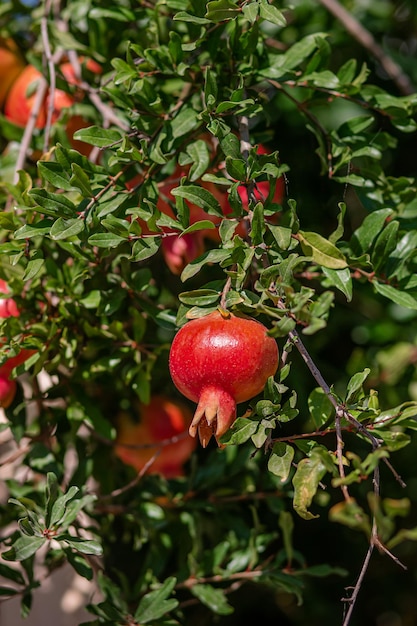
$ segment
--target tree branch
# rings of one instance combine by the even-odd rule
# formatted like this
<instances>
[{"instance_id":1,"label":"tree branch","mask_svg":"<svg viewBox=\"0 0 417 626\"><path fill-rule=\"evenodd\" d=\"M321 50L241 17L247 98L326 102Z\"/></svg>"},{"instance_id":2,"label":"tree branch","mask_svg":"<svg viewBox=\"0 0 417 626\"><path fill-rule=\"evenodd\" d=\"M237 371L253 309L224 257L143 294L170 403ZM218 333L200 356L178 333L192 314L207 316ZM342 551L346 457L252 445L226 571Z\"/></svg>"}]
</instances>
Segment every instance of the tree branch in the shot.
<instances>
[{"instance_id":1,"label":"tree branch","mask_svg":"<svg viewBox=\"0 0 417 626\"><path fill-rule=\"evenodd\" d=\"M415 88L408 76L404 73L402 69L383 49L376 41L371 33L350 13L336 0L319 0L322 5L338 20L341 22L344 27L380 64L388 75L396 85L401 93L405 95L409 95L415 92Z\"/></svg>"}]
</instances>

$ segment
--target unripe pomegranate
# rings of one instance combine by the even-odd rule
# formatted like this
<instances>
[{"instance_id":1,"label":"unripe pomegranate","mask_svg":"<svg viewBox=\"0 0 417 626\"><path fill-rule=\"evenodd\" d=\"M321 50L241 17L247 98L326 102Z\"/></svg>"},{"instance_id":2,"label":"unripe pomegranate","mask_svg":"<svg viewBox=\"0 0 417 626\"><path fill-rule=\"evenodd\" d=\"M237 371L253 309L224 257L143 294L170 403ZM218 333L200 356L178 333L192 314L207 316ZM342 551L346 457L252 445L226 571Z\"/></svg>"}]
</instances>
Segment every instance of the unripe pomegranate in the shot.
<instances>
[{"instance_id":1,"label":"unripe pomegranate","mask_svg":"<svg viewBox=\"0 0 417 626\"><path fill-rule=\"evenodd\" d=\"M160 448L160 453L155 459L146 473L159 473L168 478L179 476L183 474L182 466L190 456L195 447L195 440L188 436L183 436L192 421L192 413L183 403L161 396L154 396L148 405L142 404L139 409L140 421L136 424L128 413L124 412L118 416L117 425L117 440L115 450L116 454L123 462L133 466L139 473L158 450L158 446L147 446L151 444L157 444L177 436L182 435L179 439Z\"/></svg>"},{"instance_id":2,"label":"unripe pomegranate","mask_svg":"<svg viewBox=\"0 0 417 626\"><path fill-rule=\"evenodd\" d=\"M276 342L272 337L268 336L266 327L254 319L242 317L226 312L215 311L204 317L187 322L178 332L172 343L169 358L169 367L174 384L183 395L198 404L189 432L194 438L197 432L204 448L214 434L217 440L230 428L236 417L236 405L257 395L262 391L268 378L274 375L278 366L278 350Z\"/></svg>"}]
</instances>

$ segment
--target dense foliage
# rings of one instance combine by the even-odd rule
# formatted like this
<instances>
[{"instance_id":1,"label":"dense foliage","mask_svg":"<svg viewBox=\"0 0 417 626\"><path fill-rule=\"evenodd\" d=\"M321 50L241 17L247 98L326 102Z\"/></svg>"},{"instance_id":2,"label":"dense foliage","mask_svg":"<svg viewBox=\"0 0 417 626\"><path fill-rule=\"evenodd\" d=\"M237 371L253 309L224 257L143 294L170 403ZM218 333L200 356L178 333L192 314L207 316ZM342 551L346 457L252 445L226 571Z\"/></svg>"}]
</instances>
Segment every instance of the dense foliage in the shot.
<instances>
[{"instance_id":1,"label":"dense foliage","mask_svg":"<svg viewBox=\"0 0 417 626\"><path fill-rule=\"evenodd\" d=\"M7 493L0 503L2 597L19 597L25 616L40 584L39 565L51 575L66 562L99 589L100 601L90 603L91 624L238 624L244 617L291 624L348 623L358 595L353 621L370 625L386 614L405 616L417 610L413 585L417 562L416 475L413 450L417 425L417 281L416 277L417 211L414 151L417 125L416 8L413 2L339 2L304 0L216 0L116 1L46 0L40 3L3 2L0 11L0 37L40 74L27 96L37 108L22 124L13 116L22 102L4 102L0 123L0 279L19 310L1 318L0 378L17 380L17 390L11 402L3 400L1 465ZM157 463L159 449L189 436L171 429L157 439L143 439L143 407L160 394L184 404L187 417L196 407L180 397L169 376L169 347L180 326L219 308L261 320L280 346L280 367L260 395L238 406L238 417L218 447L214 438L207 448L188 446L185 467L167 475ZM130 420L131 451L154 446L141 467L125 464L117 450L120 421ZM357 581L362 569L367 594Z\"/></svg>"}]
</instances>

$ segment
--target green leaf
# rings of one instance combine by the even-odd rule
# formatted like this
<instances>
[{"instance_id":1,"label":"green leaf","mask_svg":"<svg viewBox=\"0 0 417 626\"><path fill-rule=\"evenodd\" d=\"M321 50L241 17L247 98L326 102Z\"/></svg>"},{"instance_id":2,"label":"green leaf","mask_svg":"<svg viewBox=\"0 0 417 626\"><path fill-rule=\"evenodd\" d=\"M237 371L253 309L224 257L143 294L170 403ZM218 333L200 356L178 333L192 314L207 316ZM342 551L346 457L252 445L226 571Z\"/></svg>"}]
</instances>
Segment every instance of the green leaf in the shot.
<instances>
[{"instance_id":1,"label":"green leaf","mask_svg":"<svg viewBox=\"0 0 417 626\"><path fill-rule=\"evenodd\" d=\"M66 220L62 218L58 218L50 229L50 236L52 239L57 241L70 238L76 236L85 229L85 225L84 221L78 218L76 220L75 218Z\"/></svg>"},{"instance_id":2,"label":"green leaf","mask_svg":"<svg viewBox=\"0 0 417 626\"><path fill-rule=\"evenodd\" d=\"M82 195L87 198L92 198L93 194L90 183L90 180L87 174L80 165L76 163L72 163L71 167L72 173L70 180L71 184L76 188L79 189Z\"/></svg>"},{"instance_id":3,"label":"green leaf","mask_svg":"<svg viewBox=\"0 0 417 626\"><path fill-rule=\"evenodd\" d=\"M403 432L398 431L384 430L376 428L372 430L372 434L383 441L383 445L391 452L394 452L403 448L408 445L411 441L411 436Z\"/></svg>"},{"instance_id":4,"label":"green leaf","mask_svg":"<svg viewBox=\"0 0 417 626\"><path fill-rule=\"evenodd\" d=\"M286 20L282 12L277 9L274 5L269 3L268 0L260 0L259 7L259 11L260 17L278 26L286 26L287 24Z\"/></svg>"},{"instance_id":5,"label":"green leaf","mask_svg":"<svg viewBox=\"0 0 417 626\"><path fill-rule=\"evenodd\" d=\"M128 258L132 261L135 262L146 260L158 252L161 240L160 237L148 237L141 239L139 239L133 244L131 257Z\"/></svg>"},{"instance_id":6,"label":"green leaf","mask_svg":"<svg viewBox=\"0 0 417 626\"><path fill-rule=\"evenodd\" d=\"M381 283L374 279L372 282L373 287L378 293L392 301L396 304L405 308L417 310L417 299L407 292L401 291L387 284Z\"/></svg>"},{"instance_id":7,"label":"green leaf","mask_svg":"<svg viewBox=\"0 0 417 626\"><path fill-rule=\"evenodd\" d=\"M200 289L192 291L180 293L178 297L180 301L184 304L192 306L206 306L212 304L217 304L221 294L217 291L209 289Z\"/></svg>"},{"instance_id":8,"label":"green leaf","mask_svg":"<svg viewBox=\"0 0 417 626\"><path fill-rule=\"evenodd\" d=\"M49 192L44 189L34 189L29 192L29 196L41 207L43 213L55 217L62 217L66 218L71 217L76 217L77 210L76 207L65 195Z\"/></svg>"},{"instance_id":9,"label":"green leaf","mask_svg":"<svg viewBox=\"0 0 417 626\"><path fill-rule=\"evenodd\" d=\"M90 245L99 247L100 248L111 248L116 247L123 242L126 241L126 238L107 232L103 232L101 233L95 233L89 237L88 241Z\"/></svg>"},{"instance_id":10,"label":"green leaf","mask_svg":"<svg viewBox=\"0 0 417 626\"><path fill-rule=\"evenodd\" d=\"M368 535L371 530L371 526L369 518L353 498L350 498L349 501L344 501L337 504L332 507L329 512L329 517L330 521L337 522L351 528L365 531Z\"/></svg>"},{"instance_id":11,"label":"green leaf","mask_svg":"<svg viewBox=\"0 0 417 626\"><path fill-rule=\"evenodd\" d=\"M347 392L345 400L346 404L353 404L357 402L364 394L363 389L363 384L369 375L370 373L370 368L366 368L361 372L359 372L352 376L348 383L347 388Z\"/></svg>"},{"instance_id":12,"label":"green leaf","mask_svg":"<svg viewBox=\"0 0 417 626\"><path fill-rule=\"evenodd\" d=\"M231 428L223 435L221 439L221 443L236 444L240 444L244 443L250 439L256 432L258 428L258 420L252 420L245 418L240 417L236 419Z\"/></svg>"},{"instance_id":13,"label":"green leaf","mask_svg":"<svg viewBox=\"0 0 417 626\"><path fill-rule=\"evenodd\" d=\"M187 146L186 152L191 161L191 166L189 172L189 177L191 181L198 180L205 173L209 166L210 162L210 153L206 142L202 140L198 140Z\"/></svg>"},{"instance_id":14,"label":"green leaf","mask_svg":"<svg viewBox=\"0 0 417 626\"><path fill-rule=\"evenodd\" d=\"M250 235L253 245L256 246L262 244L263 240L263 236L265 231L265 226L263 206L262 202L258 202L255 206L253 210L253 215L251 225Z\"/></svg>"},{"instance_id":15,"label":"green leaf","mask_svg":"<svg viewBox=\"0 0 417 626\"><path fill-rule=\"evenodd\" d=\"M281 250L287 250L290 246L292 238L292 229L287 227L268 224L267 226L269 231L270 231L276 242Z\"/></svg>"},{"instance_id":16,"label":"green leaf","mask_svg":"<svg viewBox=\"0 0 417 626\"><path fill-rule=\"evenodd\" d=\"M68 174L66 174L64 169L60 163L53 161L38 161L38 170L40 175L43 179L51 184L58 189L62 189L66 191L71 191L73 188L69 180Z\"/></svg>"},{"instance_id":17,"label":"green leaf","mask_svg":"<svg viewBox=\"0 0 417 626\"><path fill-rule=\"evenodd\" d=\"M21 572L15 568L13 568L5 564L0 562L0 576L5 579L13 581L19 585L25 585L25 580Z\"/></svg>"},{"instance_id":18,"label":"green leaf","mask_svg":"<svg viewBox=\"0 0 417 626\"><path fill-rule=\"evenodd\" d=\"M319 517L308 510L308 509L316 493L321 480L326 473L327 470L320 453L313 448L310 456L299 461L295 474L292 480L294 488L294 495L293 504L294 510L304 519L309 520Z\"/></svg>"},{"instance_id":19,"label":"green leaf","mask_svg":"<svg viewBox=\"0 0 417 626\"><path fill-rule=\"evenodd\" d=\"M54 222L48 219L44 219L32 225L26 224L14 232L14 238L18 240L23 239L29 239L35 237L49 234L49 233Z\"/></svg>"},{"instance_id":20,"label":"green leaf","mask_svg":"<svg viewBox=\"0 0 417 626\"><path fill-rule=\"evenodd\" d=\"M78 552L85 554L98 556L102 555L103 551L101 544L96 541L92 540L85 540L74 537L73 536L64 534L56 536L56 540L59 542L63 542L71 548Z\"/></svg>"},{"instance_id":21,"label":"green leaf","mask_svg":"<svg viewBox=\"0 0 417 626\"><path fill-rule=\"evenodd\" d=\"M46 507L45 524L46 528L50 528L51 522L51 518L52 508L56 502L59 495L59 491L58 480L56 474L52 472L47 472L47 480L45 489L46 501Z\"/></svg>"},{"instance_id":22,"label":"green leaf","mask_svg":"<svg viewBox=\"0 0 417 626\"><path fill-rule=\"evenodd\" d=\"M238 181L245 181L247 172L246 171L246 162L242 159L238 159L230 156L226 156L226 168L229 175L233 178Z\"/></svg>"},{"instance_id":23,"label":"green leaf","mask_svg":"<svg viewBox=\"0 0 417 626\"><path fill-rule=\"evenodd\" d=\"M221 615L228 615L234 612L233 607L228 603L223 590L214 588L212 585L206 584L195 584L190 589L191 593L200 600L200 602L209 608L215 613Z\"/></svg>"},{"instance_id":24,"label":"green leaf","mask_svg":"<svg viewBox=\"0 0 417 626\"><path fill-rule=\"evenodd\" d=\"M319 387L312 390L308 398L308 405L311 417L315 428L318 429L322 427L329 419L333 414L334 416L335 409L327 395L322 388Z\"/></svg>"},{"instance_id":25,"label":"green leaf","mask_svg":"<svg viewBox=\"0 0 417 626\"><path fill-rule=\"evenodd\" d=\"M191 131L194 130L197 124L198 116L196 112L192 109L188 107L183 107L176 116L171 122L171 128L173 137L176 138L181 137L187 134Z\"/></svg>"},{"instance_id":26,"label":"green leaf","mask_svg":"<svg viewBox=\"0 0 417 626\"><path fill-rule=\"evenodd\" d=\"M94 578L94 572L92 568L88 563L86 559L80 554L75 553L68 549L63 550L69 563L77 573L80 576L90 581Z\"/></svg>"},{"instance_id":27,"label":"green leaf","mask_svg":"<svg viewBox=\"0 0 417 626\"><path fill-rule=\"evenodd\" d=\"M350 243L355 254L359 255L369 250L373 242L376 238L383 228L388 218L394 214L393 209L381 209L376 211L375 211L366 217L359 228L353 233Z\"/></svg>"},{"instance_id":28,"label":"green leaf","mask_svg":"<svg viewBox=\"0 0 417 626\"><path fill-rule=\"evenodd\" d=\"M349 267L342 269L331 269L327 267L322 266L323 273L326 277L332 286L333 286L340 290L345 296L347 301L350 302L352 299L353 292L352 279L351 272Z\"/></svg>"},{"instance_id":29,"label":"green leaf","mask_svg":"<svg viewBox=\"0 0 417 626\"><path fill-rule=\"evenodd\" d=\"M27 265L24 273L22 279L25 281L30 280L36 277L43 267L45 262L43 258L36 258L30 260Z\"/></svg>"},{"instance_id":30,"label":"green leaf","mask_svg":"<svg viewBox=\"0 0 417 626\"><path fill-rule=\"evenodd\" d=\"M273 447L271 454L268 460L268 470L272 473L280 478L283 483L288 479L291 469L294 456L294 448L290 445L284 442L276 442Z\"/></svg>"},{"instance_id":31,"label":"green leaf","mask_svg":"<svg viewBox=\"0 0 417 626\"><path fill-rule=\"evenodd\" d=\"M135 620L142 624L145 624L161 618L178 606L178 601L172 598L167 599L174 589L176 582L176 578L172 577L166 579L160 588L145 595L140 602L134 616Z\"/></svg>"},{"instance_id":32,"label":"green leaf","mask_svg":"<svg viewBox=\"0 0 417 626\"><path fill-rule=\"evenodd\" d=\"M71 486L66 493L58 497L54 503L51 511L50 518L49 527L53 527L58 526L61 521L62 517L64 516L67 504L78 492L79 488L75 486Z\"/></svg>"},{"instance_id":33,"label":"green leaf","mask_svg":"<svg viewBox=\"0 0 417 626\"><path fill-rule=\"evenodd\" d=\"M77 130L74 134L74 139L82 141L101 148L112 146L121 142L122 140L122 135L120 131L109 129L105 129L95 126L90 127Z\"/></svg>"},{"instance_id":34,"label":"green leaf","mask_svg":"<svg viewBox=\"0 0 417 626\"><path fill-rule=\"evenodd\" d=\"M317 233L313 232L308 232L298 231L298 236L303 251L306 256L311 256L313 261L314 262L324 267L332 269L342 269L347 267L347 262L342 252L333 244Z\"/></svg>"},{"instance_id":35,"label":"green leaf","mask_svg":"<svg viewBox=\"0 0 417 626\"><path fill-rule=\"evenodd\" d=\"M220 263L231 257L230 256L230 250L214 249L205 253L198 259L192 262L186 266L181 275L182 282L184 282L198 273L203 266L208 263Z\"/></svg>"},{"instance_id":36,"label":"green leaf","mask_svg":"<svg viewBox=\"0 0 417 626\"><path fill-rule=\"evenodd\" d=\"M193 185L185 185L175 188L171 191L172 195L180 197L199 207L204 209L207 213L216 215L223 217L220 205L217 199L207 190L205 188Z\"/></svg>"},{"instance_id":37,"label":"green leaf","mask_svg":"<svg viewBox=\"0 0 417 626\"><path fill-rule=\"evenodd\" d=\"M209 20L216 23L218 22L230 20L235 18L239 15L241 10L239 6L234 2L230 0L213 0L207 3L207 9L205 17Z\"/></svg>"},{"instance_id":38,"label":"green leaf","mask_svg":"<svg viewBox=\"0 0 417 626\"><path fill-rule=\"evenodd\" d=\"M45 543L47 539L43 537L22 535L14 542L11 548L2 554L2 558L3 558L9 561L22 561L30 557L38 551Z\"/></svg>"},{"instance_id":39,"label":"green leaf","mask_svg":"<svg viewBox=\"0 0 417 626\"><path fill-rule=\"evenodd\" d=\"M173 19L177 21L182 21L204 26L205 25L210 24L210 20L205 18L199 17L184 11L180 11L176 14L175 14Z\"/></svg>"},{"instance_id":40,"label":"green leaf","mask_svg":"<svg viewBox=\"0 0 417 626\"><path fill-rule=\"evenodd\" d=\"M211 230L216 228L215 224L212 222L208 220L200 220L202 221L195 222L179 234L182 236L189 233L207 229Z\"/></svg>"}]
</instances>

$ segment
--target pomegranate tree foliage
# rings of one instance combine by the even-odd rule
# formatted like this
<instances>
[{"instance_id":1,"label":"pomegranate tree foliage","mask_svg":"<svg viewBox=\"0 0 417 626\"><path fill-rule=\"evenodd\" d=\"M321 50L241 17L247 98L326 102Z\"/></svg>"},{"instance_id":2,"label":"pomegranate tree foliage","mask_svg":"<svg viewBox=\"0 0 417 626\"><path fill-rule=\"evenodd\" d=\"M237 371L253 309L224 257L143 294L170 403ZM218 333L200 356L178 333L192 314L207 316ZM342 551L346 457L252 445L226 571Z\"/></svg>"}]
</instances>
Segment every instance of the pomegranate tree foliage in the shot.
<instances>
[{"instance_id":1,"label":"pomegranate tree foliage","mask_svg":"<svg viewBox=\"0 0 417 626\"><path fill-rule=\"evenodd\" d=\"M14 372L22 383L14 403L5 411L11 434L20 448L19 471L7 479L9 502L1 502L3 596L20 595L24 615L30 611L32 591L42 584L35 565L41 561L50 572L67 561L80 575L96 581L102 600L87 606L96 624L187 624L211 612L225 617L234 611L234 591L246 582L269 586L301 602L310 577L340 576L340 590L354 582L366 552L357 552L357 570L346 572L344 561L335 563L331 544L321 546L320 556L310 554L303 535L313 536L318 521L336 522L360 534L390 553L417 536L409 512L414 492L403 486L399 475L417 424L415 357L417 211L416 184L407 161L398 157L416 130L417 94L400 94L390 78L377 73L372 57L363 62L343 53L350 35L320 7L304 2L169 0L164 3L71 1L27 8L2 5L2 33L17 38L31 63L45 68L45 44L94 58L103 67L102 75L84 75L85 97L51 127L46 151L44 128L32 134L25 165L14 182L14 168L25 132L2 117L0 278L6 280L22 314L2 321L2 360L26 346L37 352ZM188 319L215 310L219 305L260 319L278 341L282 358L279 371L260 397L240 406L234 427L222 438L224 448L199 449L188 462L184 477L170 480L151 474L139 477L114 455L115 419L120 408L128 411L162 390L176 397L168 371L168 351L175 332ZM163 238L213 228L213 219L190 224L189 202L217 218L220 241L206 240L206 251L185 266L180 277L170 272L160 251ZM90 159L71 148L64 126L71 113L82 115L89 123L75 134L92 148ZM174 174L179 163L184 173L175 184L172 217L157 209L161 183ZM227 192L232 212L224 217L218 200L203 183L211 182ZM391 17L354 7L364 23L377 28ZM287 189L281 205L273 203L275 184L284 175ZM258 202L253 193L258 181L270 182L270 194ZM245 210L237 187L248 187L249 211ZM39 382L42 371L51 377L46 391ZM257 154L259 143L269 146L270 154ZM416 479L410 466L402 479ZM405 70L410 64L397 53Z\"/></svg>"}]
</instances>

